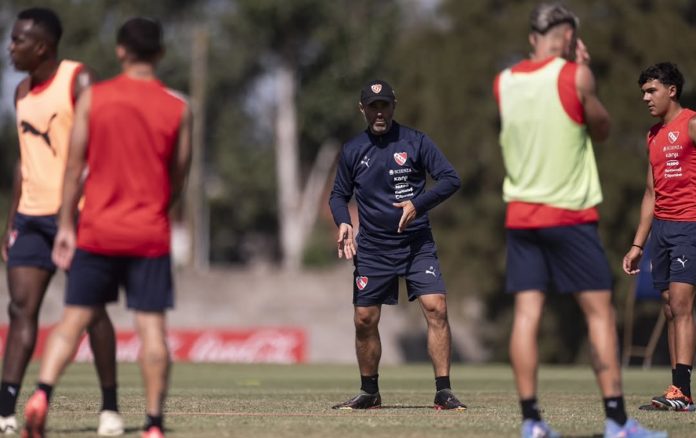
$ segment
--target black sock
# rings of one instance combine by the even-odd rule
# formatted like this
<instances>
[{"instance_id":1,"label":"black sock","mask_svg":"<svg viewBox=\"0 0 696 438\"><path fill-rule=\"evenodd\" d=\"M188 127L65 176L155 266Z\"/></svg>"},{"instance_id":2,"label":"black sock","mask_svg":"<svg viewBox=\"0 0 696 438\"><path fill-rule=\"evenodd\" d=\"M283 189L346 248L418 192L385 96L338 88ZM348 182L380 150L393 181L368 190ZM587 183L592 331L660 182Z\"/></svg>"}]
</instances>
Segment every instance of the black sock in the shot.
<instances>
[{"instance_id":1,"label":"black sock","mask_svg":"<svg viewBox=\"0 0 696 438\"><path fill-rule=\"evenodd\" d=\"M675 386L677 386L686 397L691 397L691 389L690 385L692 366L687 365L678 363L677 362L675 370Z\"/></svg>"},{"instance_id":2,"label":"black sock","mask_svg":"<svg viewBox=\"0 0 696 438\"><path fill-rule=\"evenodd\" d=\"M39 382L37 386L37 389L42 391L46 394L47 400L50 403L51 398L53 389L53 385L49 385L44 383Z\"/></svg>"},{"instance_id":3,"label":"black sock","mask_svg":"<svg viewBox=\"0 0 696 438\"><path fill-rule=\"evenodd\" d=\"M451 389L450 377L448 376L443 376L439 377L436 377L435 380L436 387L436 391L439 391L445 389Z\"/></svg>"},{"instance_id":4,"label":"black sock","mask_svg":"<svg viewBox=\"0 0 696 438\"><path fill-rule=\"evenodd\" d=\"M101 387L102 395L102 411L106 410L118 412L117 397L117 388L115 385L110 387Z\"/></svg>"},{"instance_id":5,"label":"black sock","mask_svg":"<svg viewBox=\"0 0 696 438\"><path fill-rule=\"evenodd\" d=\"M536 397L533 398L520 400L521 408L522 410L523 420L541 421L541 417Z\"/></svg>"},{"instance_id":6,"label":"black sock","mask_svg":"<svg viewBox=\"0 0 696 438\"><path fill-rule=\"evenodd\" d=\"M617 397L611 397L603 399L605 412L606 417L612 420L621 426L623 426L627 421L627 414L626 414L623 396Z\"/></svg>"},{"instance_id":7,"label":"black sock","mask_svg":"<svg viewBox=\"0 0 696 438\"><path fill-rule=\"evenodd\" d=\"M673 368L671 371L672 371L672 384L673 386L677 386L676 383L676 369Z\"/></svg>"},{"instance_id":8,"label":"black sock","mask_svg":"<svg viewBox=\"0 0 696 438\"><path fill-rule=\"evenodd\" d=\"M378 383L378 379L379 375L375 374L374 376L361 376L361 390L369 394L375 394L379 392Z\"/></svg>"},{"instance_id":9,"label":"black sock","mask_svg":"<svg viewBox=\"0 0 696 438\"><path fill-rule=\"evenodd\" d=\"M15 414L17 400L20 390L21 385L2 381L0 384L0 416L7 417Z\"/></svg>"},{"instance_id":10,"label":"black sock","mask_svg":"<svg viewBox=\"0 0 696 438\"><path fill-rule=\"evenodd\" d=\"M149 430L152 427L157 427L161 430L163 430L163 417L161 414L157 416L152 416L148 414L147 416L146 414L146 422L144 428L145 431Z\"/></svg>"}]
</instances>

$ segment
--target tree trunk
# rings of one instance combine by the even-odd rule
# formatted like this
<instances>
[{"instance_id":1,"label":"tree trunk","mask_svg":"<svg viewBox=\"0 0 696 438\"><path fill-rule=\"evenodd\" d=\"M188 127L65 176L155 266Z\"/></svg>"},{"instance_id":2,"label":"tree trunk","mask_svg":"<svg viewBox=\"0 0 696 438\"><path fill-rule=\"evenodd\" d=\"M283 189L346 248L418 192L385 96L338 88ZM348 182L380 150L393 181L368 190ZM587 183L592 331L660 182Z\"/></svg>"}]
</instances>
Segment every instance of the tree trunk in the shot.
<instances>
[{"instance_id":1,"label":"tree trunk","mask_svg":"<svg viewBox=\"0 0 696 438\"><path fill-rule=\"evenodd\" d=\"M278 189L279 220L282 267L286 270L297 270L301 267L304 250L319 211L322 194L338 149L338 143L332 139L323 143L311 170L304 191L300 187L300 167L297 126L297 111L295 99L296 85L295 70L287 63L283 63L278 69L276 75L276 88L277 108L275 129L276 135L276 170Z\"/></svg>"},{"instance_id":2,"label":"tree trunk","mask_svg":"<svg viewBox=\"0 0 696 438\"><path fill-rule=\"evenodd\" d=\"M294 68L288 63L283 61L276 71L276 100L277 108L275 125L276 145L276 172L278 188L278 195L280 239L282 263L284 269L297 270L301 266L302 248L300 213L299 153L297 127L297 111L295 102L296 84L296 77Z\"/></svg>"}]
</instances>

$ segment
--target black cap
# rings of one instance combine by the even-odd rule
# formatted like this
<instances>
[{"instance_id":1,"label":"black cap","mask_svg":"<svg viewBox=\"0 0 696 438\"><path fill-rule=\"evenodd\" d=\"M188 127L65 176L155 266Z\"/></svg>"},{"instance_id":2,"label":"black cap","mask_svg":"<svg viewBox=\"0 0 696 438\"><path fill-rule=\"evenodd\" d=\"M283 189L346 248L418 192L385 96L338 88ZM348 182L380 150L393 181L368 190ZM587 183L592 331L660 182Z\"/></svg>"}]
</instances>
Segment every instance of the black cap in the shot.
<instances>
[{"instance_id":1,"label":"black cap","mask_svg":"<svg viewBox=\"0 0 696 438\"><path fill-rule=\"evenodd\" d=\"M360 102L367 105L375 101L380 100L391 102L395 102L396 98L393 88L386 82L382 80L373 80L363 87L360 96Z\"/></svg>"}]
</instances>

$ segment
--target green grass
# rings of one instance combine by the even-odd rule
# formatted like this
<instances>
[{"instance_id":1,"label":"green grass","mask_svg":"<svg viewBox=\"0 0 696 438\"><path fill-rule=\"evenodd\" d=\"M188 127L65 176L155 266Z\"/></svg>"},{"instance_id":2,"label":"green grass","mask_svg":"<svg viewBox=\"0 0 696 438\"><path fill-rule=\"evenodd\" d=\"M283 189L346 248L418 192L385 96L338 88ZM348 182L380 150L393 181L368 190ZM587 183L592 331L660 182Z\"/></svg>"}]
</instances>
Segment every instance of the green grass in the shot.
<instances>
[{"instance_id":1,"label":"green grass","mask_svg":"<svg viewBox=\"0 0 696 438\"><path fill-rule=\"evenodd\" d=\"M507 365L455 366L452 371L453 388L470 409L463 412L445 412L432 410L434 387L431 367L427 365L384 367L380 372L380 388L385 408L367 411L333 411L330 406L353 395L359 387L357 366L314 365L292 366L270 365L247 365L175 364L173 372L171 389L167 404L167 437L371 437L518 437L520 415L510 369ZM540 400L546 419L565 436L590 437L602 433L603 412L598 391L589 367L544 367L540 373ZM93 367L85 363L71 366L56 390L49 418L48 429L50 437L94 437L100 398ZM646 371L631 368L624 376L628 413L649 427L667 429L674 437L693 436L696 424L696 414L639 411L638 406L663 390L669 380L670 370L663 368ZM143 421L144 401L141 388L139 371L135 365L125 364L119 367L121 409L127 424L127 436L137 437ZM29 371L20 404L20 410L36 377L36 364Z\"/></svg>"}]
</instances>

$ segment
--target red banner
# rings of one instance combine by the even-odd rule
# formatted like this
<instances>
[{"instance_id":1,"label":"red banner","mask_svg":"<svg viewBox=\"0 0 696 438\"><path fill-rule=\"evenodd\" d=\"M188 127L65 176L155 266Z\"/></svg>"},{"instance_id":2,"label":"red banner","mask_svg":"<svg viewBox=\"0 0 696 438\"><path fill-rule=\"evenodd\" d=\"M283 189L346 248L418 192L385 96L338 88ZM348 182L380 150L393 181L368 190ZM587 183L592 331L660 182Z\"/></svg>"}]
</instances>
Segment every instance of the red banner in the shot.
<instances>
[{"instance_id":1,"label":"red banner","mask_svg":"<svg viewBox=\"0 0 696 438\"><path fill-rule=\"evenodd\" d=\"M229 329L179 330L173 329L168 331L168 343L172 359L181 362L265 363L281 363L286 364L303 363L306 359L306 336L304 330L297 328L282 327L278 328L256 328L235 330ZM140 342L135 331L117 331L117 361L122 362L133 362L137 360L140 348ZM88 339L84 337L80 344L75 357L75 361L88 362L93 358ZM52 328L42 327L39 332L33 359L41 358L46 339ZM0 354L4 348L8 326L0 326Z\"/></svg>"}]
</instances>

